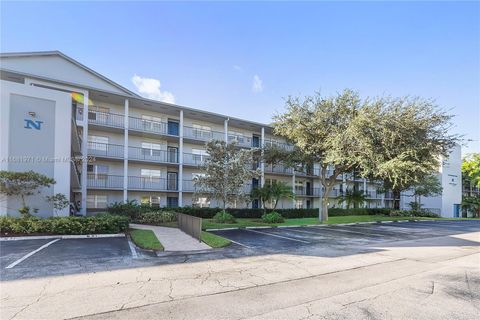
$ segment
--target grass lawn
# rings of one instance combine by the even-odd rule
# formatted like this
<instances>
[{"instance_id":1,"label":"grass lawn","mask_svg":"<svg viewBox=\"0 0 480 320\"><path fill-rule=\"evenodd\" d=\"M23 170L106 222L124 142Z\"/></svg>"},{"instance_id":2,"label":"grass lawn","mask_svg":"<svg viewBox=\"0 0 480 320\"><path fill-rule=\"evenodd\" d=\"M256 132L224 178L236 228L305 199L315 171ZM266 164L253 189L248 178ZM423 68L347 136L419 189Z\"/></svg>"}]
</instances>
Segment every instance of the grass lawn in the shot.
<instances>
[{"instance_id":1,"label":"grass lawn","mask_svg":"<svg viewBox=\"0 0 480 320\"><path fill-rule=\"evenodd\" d=\"M219 248L224 247L231 244L231 241L220 236L204 231L202 231L201 238L202 241L208 245L213 248Z\"/></svg>"},{"instance_id":2,"label":"grass lawn","mask_svg":"<svg viewBox=\"0 0 480 320\"><path fill-rule=\"evenodd\" d=\"M236 219L236 223L232 224L225 224L217 223L211 219L203 219L203 229L211 229L232 228L237 227L241 228L259 226L272 226L303 225L320 224L317 218L303 218L287 219L282 223L270 224L264 223L259 219L239 218L241 219ZM449 220L444 218L435 218L413 217L394 217L379 215L353 215L351 216L341 216L329 217L327 224L334 224L349 223L364 222L387 221L412 220L412 219L429 220ZM458 221L458 218L454 219Z\"/></svg>"},{"instance_id":3,"label":"grass lawn","mask_svg":"<svg viewBox=\"0 0 480 320\"><path fill-rule=\"evenodd\" d=\"M134 243L139 247L144 249L153 250L157 250L162 251L165 249L155 235L153 231L149 230L131 229L130 232L131 237Z\"/></svg>"}]
</instances>

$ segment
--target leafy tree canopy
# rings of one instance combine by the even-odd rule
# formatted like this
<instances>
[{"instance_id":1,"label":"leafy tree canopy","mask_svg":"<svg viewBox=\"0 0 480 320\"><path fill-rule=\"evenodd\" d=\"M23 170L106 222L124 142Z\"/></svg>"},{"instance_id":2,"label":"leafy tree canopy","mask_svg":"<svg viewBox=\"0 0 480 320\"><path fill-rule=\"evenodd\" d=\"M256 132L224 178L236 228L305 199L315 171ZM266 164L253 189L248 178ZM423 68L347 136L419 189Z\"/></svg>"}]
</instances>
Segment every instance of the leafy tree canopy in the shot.
<instances>
[{"instance_id":1,"label":"leafy tree canopy","mask_svg":"<svg viewBox=\"0 0 480 320\"><path fill-rule=\"evenodd\" d=\"M247 150L238 148L235 142L227 143L217 140L212 140L206 144L206 150L209 156L201 167L204 171L205 175L195 177L194 182L198 189L196 195L206 196L209 199L217 199L221 201L224 209L229 204L239 201L248 201L251 193L247 191L244 185L245 181L250 181L254 177L258 177L260 174L259 170L251 170L254 159L255 150Z\"/></svg>"}]
</instances>

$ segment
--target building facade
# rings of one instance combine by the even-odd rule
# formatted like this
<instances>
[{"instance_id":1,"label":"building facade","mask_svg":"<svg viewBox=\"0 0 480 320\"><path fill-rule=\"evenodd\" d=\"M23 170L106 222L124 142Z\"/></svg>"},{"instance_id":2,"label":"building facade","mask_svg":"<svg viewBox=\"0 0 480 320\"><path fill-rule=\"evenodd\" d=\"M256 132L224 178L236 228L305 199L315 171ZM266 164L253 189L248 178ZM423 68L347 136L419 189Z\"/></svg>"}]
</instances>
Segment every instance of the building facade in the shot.
<instances>
[{"instance_id":1,"label":"building facade","mask_svg":"<svg viewBox=\"0 0 480 320\"><path fill-rule=\"evenodd\" d=\"M68 194L73 205L82 214L103 210L110 203L131 200L163 207L189 206L218 207L216 201L195 197L194 177L202 173L198 166L209 156L205 151L205 143L213 139L236 142L240 148L261 148L274 144L284 148L293 148L282 139L273 135L272 127L268 125L143 98L61 53L54 51L50 52L1 54L0 58L2 95L0 139L1 170L27 171L32 170L54 177L57 183L32 199L43 214L48 215L52 208L40 201L42 196L57 193ZM308 168L295 170L281 165L273 166L258 162L262 177L245 182L246 191L276 181L288 182L296 196L294 200L281 200L278 208L319 208L322 189L318 178L320 169L315 164ZM372 207L393 207L394 200L406 203L401 199L393 199L393 192L378 192L380 184L366 180L351 173L339 177L338 185L332 190L330 206L343 207L337 200L349 188L364 192L368 200L361 206ZM19 206L18 200L12 198L0 203L0 213L15 215ZM453 216L447 194L440 196L441 201L432 205L444 215ZM258 199L247 203L232 204L239 207L259 207ZM23 158L33 157L30 161L17 160ZM69 210L65 210L59 215L67 215Z\"/></svg>"}]
</instances>

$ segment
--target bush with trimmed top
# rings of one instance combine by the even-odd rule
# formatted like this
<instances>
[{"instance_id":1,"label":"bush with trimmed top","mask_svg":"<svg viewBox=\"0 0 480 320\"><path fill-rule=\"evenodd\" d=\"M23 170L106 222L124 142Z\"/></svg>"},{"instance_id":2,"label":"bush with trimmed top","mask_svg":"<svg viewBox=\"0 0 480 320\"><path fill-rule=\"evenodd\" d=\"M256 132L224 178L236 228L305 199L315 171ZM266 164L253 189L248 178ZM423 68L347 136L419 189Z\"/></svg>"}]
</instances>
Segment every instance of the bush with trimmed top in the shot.
<instances>
[{"instance_id":1,"label":"bush with trimmed top","mask_svg":"<svg viewBox=\"0 0 480 320\"><path fill-rule=\"evenodd\" d=\"M229 214L230 213L223 211L219 211L213 218L213 220L218 223L235 223L236 221L233 215Z\"/></svg>"},{"instance_id":2,"label":"bush with trimmed top","mask_svg":"<svg viewBox=\"0 0 480 320\"><path fill-rule=\"evenodd\" d=\"M268 223L280 223L284 222L284 220L283 216L279 213L274 211L274 212L267 213L261 216L263 222Z\"/></svg>"},{"instance_id":3,"label":"bush with trimmed top","mask_svg":"<svg viewBox=\"0 0 480 320\"><path fill-rule=\"evenodd\" d=\"M93 234L106 233L108 234L124 232L128 227L129 221L127 217L107 215L100 215L92 217L53 217L44 219L36 217L19 218L11 217L0 217L0 233L5 236L12 235L45 234L57 234L61 235L76 234Z\"/></svg>"}]
</instances>

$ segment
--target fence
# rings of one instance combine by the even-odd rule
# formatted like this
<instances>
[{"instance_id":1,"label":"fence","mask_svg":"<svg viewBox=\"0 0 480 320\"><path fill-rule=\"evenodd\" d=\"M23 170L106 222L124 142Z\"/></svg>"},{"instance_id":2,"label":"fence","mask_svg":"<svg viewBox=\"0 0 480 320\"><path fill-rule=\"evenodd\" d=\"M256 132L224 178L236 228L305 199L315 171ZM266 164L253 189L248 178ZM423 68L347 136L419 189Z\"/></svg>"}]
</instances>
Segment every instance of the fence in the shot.
<instances>
[{"instance_id":1,"label":"fence","mask_svg":"<svg viewBox=\"0 0 480 320\"><path fill-rule=\"evenodd\" d=\"M201 241L202 222L202 218L196 217L181 213L178 213L178 225L181 230L191 236Z\"/></svg>"}]
</instances>

